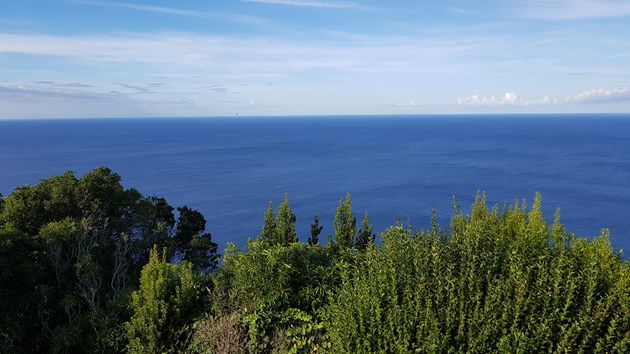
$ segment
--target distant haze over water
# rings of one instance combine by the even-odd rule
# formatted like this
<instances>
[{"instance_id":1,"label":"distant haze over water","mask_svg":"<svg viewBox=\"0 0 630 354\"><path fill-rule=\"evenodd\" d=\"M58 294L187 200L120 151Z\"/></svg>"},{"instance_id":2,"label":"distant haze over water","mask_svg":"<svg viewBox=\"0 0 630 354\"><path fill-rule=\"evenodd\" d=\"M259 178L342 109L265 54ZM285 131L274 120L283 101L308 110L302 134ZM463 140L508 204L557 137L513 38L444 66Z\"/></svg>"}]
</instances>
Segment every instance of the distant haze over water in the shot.
<instances>
[{"instance_id":1,"label":"distant haze over water","mask_svg":"<svg viewBox=\"0 0 630 354\"><path fill-rule=\"evenodd\" d=\"M333 232L332 220L340 197L349 191L359 223L366 210L378 232L394 223L397 218L418 228L429 228L432 207L436 208L441 225L448 226L453 194L467 212L477 190L486 191L490 205L527 198L529 206L536 191L543 193L543 208L550 221L556 208L561 208L562 220L567 229L581 236L596 236L602 227L610 227L613 246L630 251L630 115L531 115L494 116L418 116L238 118L109 119L0 121L0 192L6 196L18 185L37 183L39 179L73 170L79 175L99 166L107 166L121 175L125 186L137 188L143 195L162 195L175 207L186 204L201 211L208 221L207 228L222 247L229 241L243 246L247 237L259 235L265 209L270 199L277 206L286 192L297 216L299 237L304 241L308 236L313 215L318 215L324 224L323 237Z\"/></svg>"}]
</instances>

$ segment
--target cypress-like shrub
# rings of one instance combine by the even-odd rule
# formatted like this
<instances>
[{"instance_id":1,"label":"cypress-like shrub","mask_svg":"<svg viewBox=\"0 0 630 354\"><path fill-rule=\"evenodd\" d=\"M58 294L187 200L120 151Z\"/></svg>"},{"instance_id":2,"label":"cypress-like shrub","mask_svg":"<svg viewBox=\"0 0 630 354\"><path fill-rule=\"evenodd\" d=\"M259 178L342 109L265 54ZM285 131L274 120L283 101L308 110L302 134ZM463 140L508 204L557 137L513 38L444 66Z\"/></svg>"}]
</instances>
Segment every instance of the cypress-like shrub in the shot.
<instances>
[{"instance_id":1,"label":"cypress-like shrub","mask_svg":"<svg viewBox=\"0 0 630 354\"><path fill-rule=\"evenodd\" d=\"M565 231L560 223L558 212L553 225L545 222L541 208L541 199L538 194L530 211L517 204L500 213L498 207L488 210L484 196L479 196L472 207L471 215L454 214L449 232L414 232L401 226L391 228L382 234L382 245L370 247L351 272L347 273L328 309L328 333L334 352L344 353L475 352L611 352L626 353L630 351L630 267L611 247L606 229L593 240L579 239Z\"/></svg>"}]
</instances>

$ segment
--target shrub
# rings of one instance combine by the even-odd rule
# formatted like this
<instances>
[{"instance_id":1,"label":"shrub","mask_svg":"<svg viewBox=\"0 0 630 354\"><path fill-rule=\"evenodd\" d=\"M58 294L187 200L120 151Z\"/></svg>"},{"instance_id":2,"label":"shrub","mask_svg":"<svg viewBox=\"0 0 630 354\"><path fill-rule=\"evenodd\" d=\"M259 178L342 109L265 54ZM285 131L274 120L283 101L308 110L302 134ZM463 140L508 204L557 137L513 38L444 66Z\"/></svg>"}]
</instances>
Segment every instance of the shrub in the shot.
<instances>
[{"instance_id":1,"label":"shrub","mask_svg":"<svg viewBox=\"0 0 630 354\"><path fill-rule=\"evenodd\" d=\"M264 351L287 339L286 332L306 324L319 324L319 312L326 304L339 283L341 272L352 256L349 250L332 247L311 246L299 243L294 243L288 246L270 245L263 240L249 241L247 252L240 251L233 245L226 249L223 265L214 279L214 307L217 314L225 314L240 310L243 315L243 321L248 329L250 350Z\"/></svg>"},{"instance_id":2,"label":"shrub","mask_svg":"<svg viewBox=\"0 0 630 354\"><path fill-rule=\"evenodd\" d=\"M527 214L523 208L516 205L501 213L495 208L488 211L484 197L479 197L473 206L471 215L465 216L458 213L453 217L451 234L415 233L401 227L390 228L383 235L383 245L369 249L360 263L347 276L327 311L330 317L328 331L335 352L625 352L630 351L630 269L612 249L606 232L591 241L578 239L564 231L557 216L555 223L550 225L543 220L540 196L537 196L532 209Z\"/></svg>"},{"instance_id":3,"label":"shrub","mask_svg":"<svg viewBox=\"0 0 630 354\"><path fill-rule=\"evenodd\" d=\"M190 263L172 264L167 262L165 252L160 256L155 246L150 255L149 262L142 270L140 280L140 288L132 294L131 303L133 314L126 327L129 344L128 351L134 353L146 353L175 352L185 347L189 330L188 326L195 318L199 304L200 294L200 287L194 274Z\"/></svg>"},{"instance_id":4,"label":"shrub","mask_svg":"<svg viewBox=\"0 0 630 354\"><path fill-rule=\"evenodd\" d=\"M242 316L237 312L231 313L216 317L210 316L202 320L195 324L195 331L189 351L196 353L209 354L241 354L247 352L247 343L248 339L247 330L241 322Z\"/></svg>"}]
</instances>

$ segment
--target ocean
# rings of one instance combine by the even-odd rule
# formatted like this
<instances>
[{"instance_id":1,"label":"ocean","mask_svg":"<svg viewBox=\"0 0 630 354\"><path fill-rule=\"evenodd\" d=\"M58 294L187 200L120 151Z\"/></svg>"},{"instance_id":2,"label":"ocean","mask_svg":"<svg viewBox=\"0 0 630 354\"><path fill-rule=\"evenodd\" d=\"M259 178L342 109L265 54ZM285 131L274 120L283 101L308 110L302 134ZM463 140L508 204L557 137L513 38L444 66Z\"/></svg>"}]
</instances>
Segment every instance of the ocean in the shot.
<instances>
[{"instance_id":1,"label":"ocean","mask_svg":"<svg viewBox=\"0 0 630 354\"><path fill-rule=\"evenodd\" d=\"M0 121L0 193L7 195L18 185L35 184L40 179L71 170L80 175L99 166L107 166L121 175L125 186L137 188L142 194L163 196L175 207L185 205L200 210L207 219L207 229L222 248L230 241L243 246L247 238L259 235L268 201L278 205L286 192L297 217L298 233L303 241L308 237L313 216L317 214L324 225L321 240L333 232L332 221L340 198L349 192L359 223L367 210L376 230L382 231L398 219L417 228L429 228L432 208L436 208L440 224L448 226L454 195L466 212L478 191L485 191L490 204L527 199L530 205L536 191L542 193L544 210L550 221L559 207L565 227L579 236L595 236L605 227L610 229L613 247L630 250L630 115L463 115L459 116L373 116L182 118L29 120Z\"/></svg>"}]
</instances>

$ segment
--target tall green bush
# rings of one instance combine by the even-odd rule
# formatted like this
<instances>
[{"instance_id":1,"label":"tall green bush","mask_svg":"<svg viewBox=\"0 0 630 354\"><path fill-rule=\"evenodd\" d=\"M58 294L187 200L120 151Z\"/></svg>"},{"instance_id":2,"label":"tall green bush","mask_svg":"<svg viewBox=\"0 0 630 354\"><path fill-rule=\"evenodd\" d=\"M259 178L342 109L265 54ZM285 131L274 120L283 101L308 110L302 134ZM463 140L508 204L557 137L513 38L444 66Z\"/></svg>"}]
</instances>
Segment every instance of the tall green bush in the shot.
<instances>
[{"instance_id":1,"label":"tall green bush","mask_svg":"<svg viewBox=\"0 0 630 354\"><path fill-rule=\"evenodd\" d=\"M280 245L287 246L294 242L298 242L298 238L295 227L296 217L289 205L288 195L285 194L283 201L278 208L278 213L277 218L274 214L273 204L270 202L267 210L264 215L264 222L260 239L271 245Z\"/></svg>"},{"instance_id":2,"label":"tall green bush","mask_svg":"<svg viewBox=\"0 0 630 354\"><path fill-rule=\"evenodd\" d=\"M201 292L200 286L190 263L176 264L169 263L166 258L165 249L160 256L155 246L150 254L149 261L142 269L139 289L132 294L131 299L132 317L125 325L129 343L128 350L132 353L154 353L177 352L184 348L188 339L189 331L188 325L192 322L197 314Z\"/></svg>"},{"instance_id":3,"label":"tall green bush","mask_svg":"<svg viewBox=\"0 0 630 354\"><path fill-rule=\"evenodd\" d=\"M346 194L345 200L341 198L335 216L334 225L335 235L335 242L342 247L350 248L354 246L357 232L356 219L353 215L352 206L349 194Z\"/></svg>"},{"instance_id":4,"label":"tall green bush","mask_svg":"<svg viewBox=\"0 0 630 354\"><path fill-rule=\"evenodd\" d=\"M517 204L503 212L487 208L485 198L480 195L474 204L470 215L457 214L453 217L451 234L417 233L401 227L390 228L383 235L383 245L369 249L360 263L345 278L328 311L330 320L328 330L335 352L400 352L628 352L630 341L630 268L611 248L606 231L593 240L578 239L564 231L558 219L550 226L543 217L539 195L529 213Z\"/></svg>"}]
</instances>

